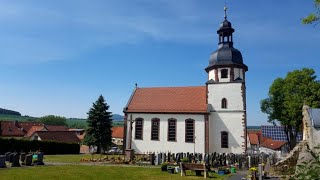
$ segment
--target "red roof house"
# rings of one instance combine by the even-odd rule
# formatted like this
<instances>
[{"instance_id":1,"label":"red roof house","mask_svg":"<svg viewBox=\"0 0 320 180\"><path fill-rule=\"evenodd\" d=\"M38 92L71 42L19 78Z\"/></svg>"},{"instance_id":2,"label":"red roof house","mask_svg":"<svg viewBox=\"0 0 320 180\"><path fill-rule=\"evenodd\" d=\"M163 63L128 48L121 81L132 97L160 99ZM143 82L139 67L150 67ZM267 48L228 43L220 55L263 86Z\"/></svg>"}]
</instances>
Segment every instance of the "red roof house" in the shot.
<instances>
[{"instance_id":1,"label":"red roof house","mask_svg":"<svg viewBox=\"0 0 320 180\"><path fill-rule=\"evenodd\" d=\"M43 124L41 123L27 122L9 121L1 121L1 128L2 132L1 136L4 137L24 137L27 133L32 127L33 126L43 126Z\"/></svg>"},{"instance_id":2,"label":"red roof house","mask_svg":"<svg viewBox=\"0 0 320 180\"><path fill-rule=\"evenodd\" d=\"M70 131L37 131L29 138L32 140L50 141L64 142L67 143L80 143L80 141L79 139L74 132Z\"/></svg>"}]
</instances>

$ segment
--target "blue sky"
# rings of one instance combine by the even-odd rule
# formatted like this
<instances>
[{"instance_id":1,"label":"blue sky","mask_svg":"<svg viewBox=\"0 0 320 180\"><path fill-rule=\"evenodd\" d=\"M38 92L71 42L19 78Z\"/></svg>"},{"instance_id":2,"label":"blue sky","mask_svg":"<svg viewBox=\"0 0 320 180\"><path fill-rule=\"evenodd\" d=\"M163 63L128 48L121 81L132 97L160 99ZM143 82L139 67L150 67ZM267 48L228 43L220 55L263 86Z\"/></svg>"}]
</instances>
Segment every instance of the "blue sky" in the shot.
<instances>
[{"instance_id":1,"label":"blue sky","mask_svg":"<svg viewBox=\"0 0 320 180\"><path fill-rule=\"evenodd\" d=\"M64 116L85 118L90 107L100 94L104 95L113 113L121 113L136 83L141 87L172 86L191 86L204 85L207 80L207 75L204 69L208 64L209 56L217 47L217 36L216 31L223 19L224 0L94 0L54 0L28 0L0 0L0 107L20 111L23 115L40 116L51 114ZM236 31L234 35L234 46L241 51L245 62L249 68L247 75L247 95L248 125L266 124L268 118L260 112L260 100L267 96L268 89L275 77L284 77L288 71L305 67L314 68L319 76L320 70L319 60L320 34L320 27L301 25L301 19L314 9L312 0L263 0L248 0L234 1L228 0L228 17Z\"/></svg>"}]
</instances>

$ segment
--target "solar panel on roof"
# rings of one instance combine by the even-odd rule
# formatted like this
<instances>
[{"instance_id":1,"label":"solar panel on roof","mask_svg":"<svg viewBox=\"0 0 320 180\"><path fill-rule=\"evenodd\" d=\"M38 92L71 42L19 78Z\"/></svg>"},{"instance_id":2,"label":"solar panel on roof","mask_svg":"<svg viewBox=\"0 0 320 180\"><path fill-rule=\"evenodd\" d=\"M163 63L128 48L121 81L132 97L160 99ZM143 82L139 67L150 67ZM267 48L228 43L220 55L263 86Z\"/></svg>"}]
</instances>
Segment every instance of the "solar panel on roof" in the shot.
<instances>
[{"instance_id":1,"label":"solar panel on roof","mask_svg":"<svg viewBox=\"0 0 320 180\"><path fill-rule=\"evenodd\" d=\"M272 138L272 140L279 141L287 141L287 137L283 126L261 126L262 134L262 136L270 138ZM297 141L300 142L302 140L302 136L301 133L298 133L297 137Z\"/></svg>"},{"instance_id":2,"label":"solar panel on roof","mask_svg":"<svg viewBox=\"0 0 320 180\"><path fill-rule=\"evenodd\" d=\"M309 109L309 113L311 117L312 122L314 127L319 128L320 128L320 109Z\"/></svg>"}]
</instances>

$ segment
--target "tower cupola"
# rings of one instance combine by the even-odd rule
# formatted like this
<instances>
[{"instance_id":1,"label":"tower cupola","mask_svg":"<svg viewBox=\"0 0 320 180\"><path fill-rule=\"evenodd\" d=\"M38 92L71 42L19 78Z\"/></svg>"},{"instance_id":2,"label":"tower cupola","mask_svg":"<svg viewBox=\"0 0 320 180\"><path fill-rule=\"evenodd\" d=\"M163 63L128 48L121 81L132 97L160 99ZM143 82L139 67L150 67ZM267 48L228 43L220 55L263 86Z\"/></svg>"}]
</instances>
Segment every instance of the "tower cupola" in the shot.
<instances>
[{"instance_id":1,"label":"tower cupola","mask_svg":"<svg viewBox=\"0 0 320 180\"><path fill-rule=\"evenodd\" d=\"M242 56L241 52L233 47L233 34L235 30L232 28L232 24L227 19L227 9L225 6L224 11L224 20L220 25L219 30L218 28L217 33L219 38L218 49L211 54L209 62L209 66L205 69L208 72L213 69L223 67L230 67L230 66L244 69L247 72L248 68L243 62Z\"/></svg>"}]
</instances>

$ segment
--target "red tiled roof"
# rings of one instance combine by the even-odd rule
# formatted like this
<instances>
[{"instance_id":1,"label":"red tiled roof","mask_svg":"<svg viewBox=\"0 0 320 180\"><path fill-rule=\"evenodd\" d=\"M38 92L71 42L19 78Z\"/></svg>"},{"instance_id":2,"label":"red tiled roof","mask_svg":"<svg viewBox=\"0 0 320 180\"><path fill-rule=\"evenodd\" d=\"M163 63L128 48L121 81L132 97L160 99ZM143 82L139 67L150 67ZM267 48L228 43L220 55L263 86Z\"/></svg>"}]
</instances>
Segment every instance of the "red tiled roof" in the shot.
<instances>
[{"instance_id":1,"label":"red tiled roof","mask_svg":"<svg viewBox=\"0 0 320 180\"><path fill-rule=\"evenodd\" d=\"M51 131L68 131L69 129L65 126L59 125L61 126L57 125L45 125L48 130Z\"/></svg>"},{"instance_id":2,"label":"red tiled roof","mask_svg":"<svg viewBox=\"0 0 320 180\"><path fill-rule=\"evenodd\" d=\"M25 133L22 129L23 128L19 127L16 121L2 121L0 122L1 124L1 136L6 137L22 137L26 134Z\"/></svg>"},{"instance_id":3,"label":"red tiled roof","mask_svg":"<svg viewBox=\"0 0 320 180\"><path fill-rule=\"evenodd\" d=\"M126 112L145 112L181 113L185 112L186 113L207 113L207 108L206 97L207 95L205 86L195 86L193 87L169 87L147 88L137 88L133 95L131 100L127 108Z\"/></svg>"},{"instance_id":4,"label":"red tiled roof","mask_svg":"<svg viewBox=\"0 0 320 180\"><path fill-rule=\"evenodd\" d=\"M257 133L248 133L248 135L250 143L251 144L255 145L259 145L259 138Z\"/></svg>"},{"instance_id":5,"label":"red tiled roof","mask_svg":"<svg viewBox=\"0 0 320 180\"><path fill-rule=\"evenodd\" d=\"M112 127L112 137L115 138L122 138L123 140L124 127Z\"/></svg>"},{"instance_id":6,"label":"red tiled roof","mask_svg":"<svg viewBox=\"0 0 320 180\"><path fill-rule=\"evenodd\" d=\"M29 122L18 122L18 125L24 129L26 133L27 132L33 127L31 126L39 126L43 125L43 123Z\"/></svg>"},{"instance_id":7,"label":"red tiled roof","mask_svg":"<svg viewBox=\"0 0 320 180\"><path fill-rule=\"evenodd\" d=\"M80 143L80 141L79 139L74 132L70 131L36 131L38 132L33 133L38 135L42 141L54 141L70 143Z\"/></svg>"},{"instance_id":8,"label":"red tiled roof","mask_svg":"<svg viewBox=\"0 0 320 180\"><path fill-rule=\"evenodd\" d=\"M32 126L30 130L29 130L25 136L28 137L32 136L34 133L34 132L39 131L47 131L47 128L43 125L39 126Z\"/></svg>"},{"instance_id":9,"label":"red tiled roof","mask_svg":"<svg viewBox=\"0 0 320 180\"><path fill-rule=\"evenodd\" d=\"M266 138L265 140L261 145L261 147L270 148L268 149L276 150L280 148L287 143L283 141L277 141L273 140L270 138Z\"/></svg>"},{"instance_id":10,"label":"red tiled roof","mask_svg":"<svg viewBox=\"0 0 320 180\"><path fill-rule=\"evenodd\" d=\"M42 123L26 122L8 121L1 121L1 128L2 132L1 136L6 137L21 137L25 136L26 133L30 130L32 126L39 126L43 125Z\"/></svg>"}]
</instances>

